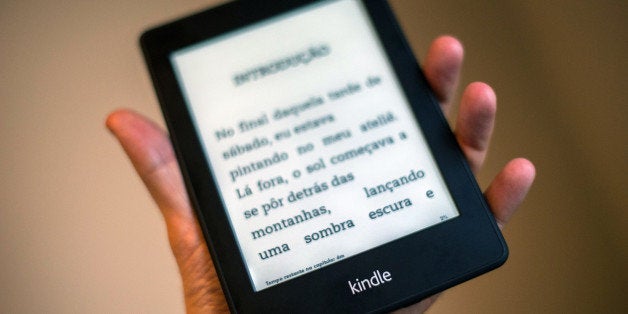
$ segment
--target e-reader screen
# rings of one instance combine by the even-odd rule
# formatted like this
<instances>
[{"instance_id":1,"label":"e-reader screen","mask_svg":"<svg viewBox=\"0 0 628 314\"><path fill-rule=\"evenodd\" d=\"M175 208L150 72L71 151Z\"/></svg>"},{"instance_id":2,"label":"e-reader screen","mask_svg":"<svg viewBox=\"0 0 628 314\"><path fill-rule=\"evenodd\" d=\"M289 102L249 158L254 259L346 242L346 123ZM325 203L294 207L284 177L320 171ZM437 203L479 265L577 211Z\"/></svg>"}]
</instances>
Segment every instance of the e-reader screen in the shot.
<instances>
[{"instance_id":1,"label":"e-reader screen","mask_svg":"<svg viewBox=\"0 0 628 314\"><path fill-rule=\"evenodd\" d=\"M196 129L254 290L259 291L322 268L458 216L459 212L448 190L391 64L364 7L359 1L340 0L318 2L171 52L170 60Z\"/></svg>"}]
</instances>

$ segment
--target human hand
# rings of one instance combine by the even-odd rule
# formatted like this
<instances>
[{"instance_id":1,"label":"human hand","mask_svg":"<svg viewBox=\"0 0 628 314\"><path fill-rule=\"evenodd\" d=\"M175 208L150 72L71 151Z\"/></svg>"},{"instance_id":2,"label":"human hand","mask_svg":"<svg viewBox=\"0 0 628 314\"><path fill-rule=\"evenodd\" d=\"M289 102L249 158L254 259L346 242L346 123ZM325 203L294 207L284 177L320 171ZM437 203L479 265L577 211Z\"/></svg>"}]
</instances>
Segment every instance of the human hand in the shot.
<instances>
[{"instance_id":1,"label":"human hand","mask_svg":"<svg viewBox=\"0 0 628 314\"><path fill-rule=\"evenodd\" d=\"M463 93L454 132L457 140L465 155L472 171L475 175L481 170L487 153L495 119L496 107L496 97L491 87L483 83L475 82L467 86ZM504 227L524 199L534 180L536 171L534 165L529 160L518 158L510 161L491 182L484 194L500 229ZM425 75L445 114L449 113L451 105L451 100L456 89L463 58L463 47L455 38L444 36L437 39L432 43L425 61L424 68ZM438 299L438 294L409 307L394 312L396 313L423 313Z\"/></svg>"},{"instance_id":2,"label":"human hand","mask_svg":"<svg viewBox=\"0 0 628 314\"><path fill-rule=\"evenodd\" d=\"M198 222L189 202L181 174L167 133L150 120L136 113L124 109L110 113L105 124L118 140L161 211L167 227L169 241L181 275L187 313L229 313L228 307ZM464 90L455 129L456 137L475 174L480 170L487 152L495 118L496 102L495 94L488 85L481 83L472 83ZM535 174L534 166L526 159L514 159L507 164L491 183L484 194L501 229L521 203L533 181ZM462 46L455 38L444 36L435 40L432 44L424 65L425 74L445 113L449 111L451 99L457 86L463 55ZM436 295L398 312L424 312L436 300Z\"/></svg>"}]
</instances>

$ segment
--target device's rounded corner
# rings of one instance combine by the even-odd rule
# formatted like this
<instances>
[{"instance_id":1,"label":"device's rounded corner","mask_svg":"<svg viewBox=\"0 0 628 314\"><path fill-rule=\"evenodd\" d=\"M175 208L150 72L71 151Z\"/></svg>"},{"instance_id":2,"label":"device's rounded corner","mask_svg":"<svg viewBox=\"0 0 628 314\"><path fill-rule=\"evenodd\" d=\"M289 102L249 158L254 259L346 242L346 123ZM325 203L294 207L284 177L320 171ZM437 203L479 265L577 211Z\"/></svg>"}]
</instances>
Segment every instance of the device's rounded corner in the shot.
<instances>
[{"instance_id":1,"label":"device's rounded corner","mask_svg":"<svg viewBox=\"0 0 628 314\"><path fill-rule=\"evenodd\" d=\"M500 246L500 250L498 251L496 255L494 264L494 268L497 268L503 265L507 260L509 256L509 249L507 244L502 239L502 245Z\"/></svg>"},{"instance_id":2,"label":"device's rounded corner","mask_svg":"<svg viewBox=\"0 0 628 314\"><path fill-rule=\"evenodd\" d=\"M148 46L152 39L153 35L153 29L146 29L148 30L144 30L140 35L138 39L139 46L143 48L143 49Z\"/></svg>"}]
</instances>

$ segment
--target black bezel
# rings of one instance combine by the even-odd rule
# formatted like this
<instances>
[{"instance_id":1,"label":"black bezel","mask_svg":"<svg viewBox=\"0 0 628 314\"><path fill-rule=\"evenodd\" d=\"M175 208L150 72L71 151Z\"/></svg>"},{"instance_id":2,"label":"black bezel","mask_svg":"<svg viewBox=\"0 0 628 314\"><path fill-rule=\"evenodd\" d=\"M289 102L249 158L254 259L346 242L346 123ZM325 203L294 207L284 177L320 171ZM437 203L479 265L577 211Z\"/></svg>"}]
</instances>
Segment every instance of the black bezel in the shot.
<instances>
[{"instance_id":1,"label":"black bezel","mask_svg":"<svg viewBox=\"0 0 628 314\"><path fill-rule=\"evenodd\" d=\"M358 312L385 311L412 304L424 298L495 268L504 263L508 254L507 247L460 149L387 3L381 0L362 0L412 108L459 211L460 216L293 279L257 292L253 288L217 189L204 153L169 58L172 52L199 42L309 4L317 1L295 0L291 1L235 1L167 24L145 32L141 38L141 44L181 168L190 199L198 217L231 310L235 312ZM366 276L376 269L387 270L398 276L384 289L372 289L357 295L351 295L346 282L358 275Z\"/></svg>"}]
</instances>

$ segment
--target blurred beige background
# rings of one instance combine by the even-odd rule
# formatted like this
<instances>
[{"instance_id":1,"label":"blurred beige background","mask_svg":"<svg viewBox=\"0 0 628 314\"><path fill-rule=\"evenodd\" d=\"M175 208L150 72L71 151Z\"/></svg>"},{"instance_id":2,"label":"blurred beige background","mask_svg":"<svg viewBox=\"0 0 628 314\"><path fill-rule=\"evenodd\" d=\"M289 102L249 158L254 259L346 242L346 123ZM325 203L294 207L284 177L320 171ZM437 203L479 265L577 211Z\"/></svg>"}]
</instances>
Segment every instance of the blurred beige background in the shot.
<instances>
[{"instance_id":1,"label":"blurred beige background","mask_svg":"<svg viewBox=\"0 0 628 314\"><path fill-rule=\"evenodd\" d=\"M209 5L215 1L4 1L0 5L0 313L183 313L183 303L177 271L169 251L162 220L130 164L102 124L108 112L118 107L130 107L161 121L159 110L136 40L142 29ZM483 187L511 157L526 156L537 164L538 179L526 202L504 232L512 252L505 267L446 292L431 313L627 313L628 263L627 131L628 11L624 1L465 1L436 0L422 1L399 0L392 3L418 56L423 58L430 40L442 32L457 35L466 46L467 55L462 83L478 80L490 83L498 93L499 106L496 133L486 169L479 178Z\"/></svg>"}]
</instances>

